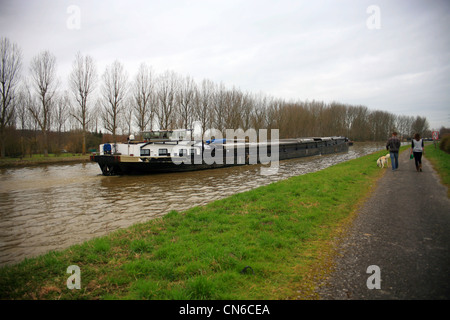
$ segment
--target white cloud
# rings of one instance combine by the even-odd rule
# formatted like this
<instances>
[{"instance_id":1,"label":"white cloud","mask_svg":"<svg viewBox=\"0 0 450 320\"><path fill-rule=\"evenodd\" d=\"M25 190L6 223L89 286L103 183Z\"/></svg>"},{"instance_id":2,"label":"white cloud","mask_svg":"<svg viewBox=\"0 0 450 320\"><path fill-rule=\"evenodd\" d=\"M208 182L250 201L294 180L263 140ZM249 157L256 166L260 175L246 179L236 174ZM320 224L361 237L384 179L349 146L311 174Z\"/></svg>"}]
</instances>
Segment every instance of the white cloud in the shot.
<instances>
[{"instance_id":1,"label":"white cloud","mask_svg":"<svg viewBox=\"0 0 450 320\"><path fill-rule=\"evenodd\" d=\"M79 1L65 2L53 0L34 2L9 0L0 3L0 20L1 36L7 36L22 47L26 65L33 56L46 48L56 55L63 83L77 51L92 55L96 60L101 75L106 65L117 59L125 65L131 78L140 63L145 62L159 72L169 69L183 75L190 75L199 80L205 78L256 93L261 92L287 99L337 101L345 103L365 105L372 109L388 110L394 113L414 115L420 114L429 117L432 127L449 126L450 82L450 39L446 34L450 27L449 1L401 0L362 1L358 0L332 1L303 1L293 0L271 1L204 0L182 1ZM368 18L367 7L374 4L380 8L380 29L370 31L365 23ZM67 29L68 5L77 5L81 10L80 30Z\"/></svg>"}]
</instances>

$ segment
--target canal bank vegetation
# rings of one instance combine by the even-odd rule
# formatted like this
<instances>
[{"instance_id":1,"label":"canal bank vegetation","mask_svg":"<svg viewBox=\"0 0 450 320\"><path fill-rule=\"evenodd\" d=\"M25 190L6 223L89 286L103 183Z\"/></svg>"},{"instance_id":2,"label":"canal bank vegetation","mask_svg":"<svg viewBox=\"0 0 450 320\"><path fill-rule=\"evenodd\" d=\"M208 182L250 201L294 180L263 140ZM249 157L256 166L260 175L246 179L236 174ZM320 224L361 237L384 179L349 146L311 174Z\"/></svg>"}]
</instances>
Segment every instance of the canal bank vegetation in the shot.
<instances>
[{"instance_id":1,"label":"canal bank vegetation","mask_svg":"<svg viewBox=\"0 0 450 320\"><path fill-rule=\"evenodd\" d=\"M394 129L405 139L417 133L430 138L428 122L425 116L415 116L396 115L386 111L372 110L365 106L355 106L337 102L286 100L282 98L242 91L238 87L227 88L222 84L206 79L196 82L189 76L184 76L168 70L157 75L150 66L142 63L135 74L130 77L125 66L118 60L98 71L95 59L89 55L75 54L71 72L67 79L58 80L56 57L49 51L39 52L32 58L29 66L22 66L23 59L20 47L7 38L1 38L1 78L7 88L0 97L0 135L1 157L41 153L45 155L63 149L75 153L89 153L89 149L96 149L101 142L124 142L131 133L138 137L140 132L155 129L193 128L194 121L200 122L203 131L214 128L223 132L227 129L279 129L279 138L291 138L317 136L345 136L354 141L385 141ZM88 141L93 136L104 134L96 141ZM67 135L71 136L70 140L62 139ZM21 72L28 70L27 74Z\"/></svg>"},{"instance_id":2,"label":"canal bank vegetation","mask_svg":"<svg viewBox=\"0 0 450 320\"><path fill-rule=\"evenodd\" d=\"M31 166L42 165L59 164L87 162L90 161L89 155L76 154L68 153L62 153L58 154L50 154L46 157L42 154L34 154L28 157L20 158L22 157L11 157L0 159L0 168L9 168Z\"/></svg>"},{"instance_id":3,"label":"canal bank vegetation","mask_svg":"<svg viewBox=\"0 0 450 320\"><path fill-rule=\"evenodd\" d=\"M387 169L381 169L376 166L376 160L387 152L383 150L357 159L338 164L317 172L294 177L181 212L173 211L162 217L88 241L61 251L26 260L19 264L0 268L0 299L229 299L317 299L316 288L333 267L332 260L335 240L345 229L353 219L355 211L373 189L377 181ZM67 273L68 267L74 265L80 268L80 289L67 289L67 280L71 275Z\"/></svg>"},{"instance_id":4,"label":"canal bank vegetation","mask_svg":"<svg viewBox=\"0 0 450 320\"><path fill-rule=\"evenodd\" d=\"M441 145L444 140L440 140L442 141L435 145L431 144L426 145L425 150L425 156L432 164L438 173L440 177L443 184L447 187L448 197L450 197L450 153L447 153ZM450 135L448 135L446 139L450 140ZM450 141L447 142L450 143Z\"/></svg>"}]
</instances>

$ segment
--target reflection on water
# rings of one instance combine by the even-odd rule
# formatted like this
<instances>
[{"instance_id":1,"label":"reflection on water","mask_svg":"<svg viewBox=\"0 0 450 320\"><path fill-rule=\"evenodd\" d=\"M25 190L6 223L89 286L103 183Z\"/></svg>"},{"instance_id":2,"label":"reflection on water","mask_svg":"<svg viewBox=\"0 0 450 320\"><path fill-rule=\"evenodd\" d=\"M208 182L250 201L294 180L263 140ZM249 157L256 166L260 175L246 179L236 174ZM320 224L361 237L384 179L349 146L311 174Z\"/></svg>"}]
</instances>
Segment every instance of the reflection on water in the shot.
<instances>
[{"instance_id":1,"label":"reflection on water","mask_svg":"<svg viewBox=\"0 0 450 320\"><path fill-rule=\"evenodd\" d=\"M127 226L163 215L171 210L182 210L254 188L294 176L320 170L334 164L352 159L382 149L383 145L373 144L355 144L347 153L281 161L277 175L260 175L260 165L234 167L193 172L139 176L118 176L108 177L100 175L100 170L97 164L92 163L57 165L0 170L0 265L15 263L29 257L64 248Z\"/></svg>"}]
</instances>

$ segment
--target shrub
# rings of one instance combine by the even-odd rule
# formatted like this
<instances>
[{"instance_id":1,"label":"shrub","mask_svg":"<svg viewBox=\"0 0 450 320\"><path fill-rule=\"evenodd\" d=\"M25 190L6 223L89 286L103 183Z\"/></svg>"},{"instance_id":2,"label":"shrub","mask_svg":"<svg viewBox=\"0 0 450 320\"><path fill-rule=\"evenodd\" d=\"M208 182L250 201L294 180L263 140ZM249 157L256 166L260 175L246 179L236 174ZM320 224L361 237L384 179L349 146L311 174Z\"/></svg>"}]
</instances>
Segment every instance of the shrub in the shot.
<instances>
[{"instance_id":1,"label":"shrub","mask_svg":"<svg viewBox=\"0 0 450 320\"><path fill-rule=\"evenodd\" d=\"M445 152L450 154L450 134L445 134L447 135L443 136L440 142L439 146L441 150Z\"/></svg>"}]
</instances>

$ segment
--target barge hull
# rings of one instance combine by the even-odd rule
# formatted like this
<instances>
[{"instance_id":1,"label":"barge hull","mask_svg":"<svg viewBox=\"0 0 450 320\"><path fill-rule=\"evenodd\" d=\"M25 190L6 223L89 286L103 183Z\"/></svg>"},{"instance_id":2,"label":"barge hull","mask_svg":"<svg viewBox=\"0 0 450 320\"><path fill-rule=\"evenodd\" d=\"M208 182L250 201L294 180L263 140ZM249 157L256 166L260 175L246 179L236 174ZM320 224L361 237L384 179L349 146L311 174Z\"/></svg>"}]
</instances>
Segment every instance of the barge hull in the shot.
<instances>
[{"instance_id":1,"label":"barge hull","mask_svg":"<svg viewBox=\"0 0 450 320\"><path fill-rule=\"evenodd\" d=\"M228 167L232 166L254 164L250 159L249 148L245 147L245 158L238 157L236 151L231 155L224 152L223 161L211 163L209 159L197 158L202 156L179 157L179 164L175 163L171 157L132 157L124 155L92 155L90 160L98 163L103 175L121 175L169 173L201 170ZM348 146L347 139L342 138L326 141L319 141L311 143L280 142L279 146L279 156L278 160L283 160L320 155L339 153L348 151ZM257 164L261 163L258 157ZM270 146L268 151L270 154Z\"/></svg>"}]
</instances>

